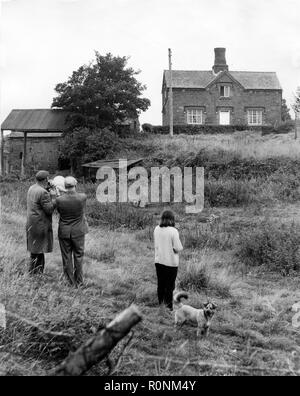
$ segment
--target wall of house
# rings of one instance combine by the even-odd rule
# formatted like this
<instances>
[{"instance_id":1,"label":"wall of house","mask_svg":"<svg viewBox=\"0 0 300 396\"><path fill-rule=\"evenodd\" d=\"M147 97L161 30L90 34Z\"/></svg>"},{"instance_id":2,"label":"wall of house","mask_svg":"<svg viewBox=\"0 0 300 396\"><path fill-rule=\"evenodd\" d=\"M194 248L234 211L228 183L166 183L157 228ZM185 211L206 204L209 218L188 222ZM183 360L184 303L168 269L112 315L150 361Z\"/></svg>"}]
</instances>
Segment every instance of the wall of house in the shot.
<instances>
[{"instance_id":1,"label":"wall of house","mask_svg":"<svg viewBox=\"0 0 300 396\"><path fill-rule=\"evenodd\" d=\"M57 137L47 138L39 138L27 137L27 166L28 170L36 171L40 169L45 169L51 171L57 170L58 166L58 147L61 138ZM6 156L7 166L7 170L11 172L20 170L23 152L23 138L12 138L6 140L5 147L8 153Z\"/></svg>"},{"instance_id":2,"label":"wall of house","mask_svg":"<svg viewBox=\"0 0 300 396\"><path fill-rule=\"evenodd\" d=\"M186 107L202 107L204 115L204 123L208 124L219 125L219 110L226 109L231 109L231 125L247 124L247 108L252 107L263 108L263 125L273 125L281 122L281 107L282 91L274 90L263 91L245 90L239 85L225 79L207 89L173 89L173 101L174 125L182 125L187 123L186 118ZM219 86L224 83L230 84L231 88L231 98L220 98ZM169 125L169 107L167 100L162 117L163 125Z\"/></svg>"}]
</instances>

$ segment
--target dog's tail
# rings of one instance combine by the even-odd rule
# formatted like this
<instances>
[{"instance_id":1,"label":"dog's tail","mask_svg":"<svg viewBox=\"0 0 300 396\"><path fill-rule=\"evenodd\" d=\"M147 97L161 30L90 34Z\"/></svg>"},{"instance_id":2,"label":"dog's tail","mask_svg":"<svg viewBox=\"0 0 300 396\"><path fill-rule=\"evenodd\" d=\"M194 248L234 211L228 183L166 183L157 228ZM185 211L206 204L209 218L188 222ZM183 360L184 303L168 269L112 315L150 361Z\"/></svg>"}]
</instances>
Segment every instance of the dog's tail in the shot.
<instances>
[{"instance_id":1,"label":"dog's tail","mask_svg":"<svg viewBox=\"0 0 300 396\"><path fill-rule=\"evenodd\" d=\"M179 292L175 294L174 297L174 302L181 305L181 299L183 298L188 299L188 293L186 292Z\"/></svg>"}]
</instances>

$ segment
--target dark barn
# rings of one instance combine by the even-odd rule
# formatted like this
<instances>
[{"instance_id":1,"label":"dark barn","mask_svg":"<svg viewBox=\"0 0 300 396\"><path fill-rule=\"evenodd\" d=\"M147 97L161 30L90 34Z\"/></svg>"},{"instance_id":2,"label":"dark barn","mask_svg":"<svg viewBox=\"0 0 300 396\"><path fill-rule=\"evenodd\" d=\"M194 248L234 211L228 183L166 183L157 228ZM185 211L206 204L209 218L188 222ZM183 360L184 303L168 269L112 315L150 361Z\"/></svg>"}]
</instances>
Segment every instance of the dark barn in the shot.
<instances>
[{"instance_id":1,"label":"dark barn","mask_svg":"<svg viewBox=\"0 0 300 396\"><path fill-rule=\"evenodd\" d=\"M2 173L17 172L25 173L25 171L35 171L42 168L48 169L55 172L58 166L58 148L62 133L66 130L68 125L66 121L68 113L66 111L47 109L33 109L31 110L12 110L1 126L2 137L1 154ZM12 131L9 135L3 137L4 131Z\"/></svg>"},{"instance_id":2,"label":"dark barn","mask_svg":"<svg viewBox=\"0 0 300 396\"><path fill-rule=\"evenodd\" d=\"M1 126L1 159L0 163L1 167L0 174L6 174L12 172L17 172L23 175L27 172L31 174L38 170L44 168L54 173L59 167L59 146L62 133L68 129L68 125L67 120L69 112L57 109L33 109L23 110L12 110ZM128 119L120 124L120 129L129 132L138 132L140 127L138 118L136 119ZM4 131L10 131L10 134L4 136Z\"/></svg>"}]
</instances>

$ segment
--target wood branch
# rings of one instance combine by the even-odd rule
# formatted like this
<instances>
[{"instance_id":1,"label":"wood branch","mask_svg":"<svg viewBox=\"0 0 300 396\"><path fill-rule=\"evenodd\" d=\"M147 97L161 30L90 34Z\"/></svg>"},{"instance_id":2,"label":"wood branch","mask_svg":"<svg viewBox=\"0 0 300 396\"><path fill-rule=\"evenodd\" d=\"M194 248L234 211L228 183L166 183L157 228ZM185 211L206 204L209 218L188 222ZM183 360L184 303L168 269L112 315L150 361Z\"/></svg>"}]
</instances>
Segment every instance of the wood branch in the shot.
<instances>
[{"instance_id":1,"label":"wood branch","mask_svg":"<svg viewBox=\"0 0 300 396\"><path fill-rule=\"evenodd\" d=\"M131 328L141 321L142 317L138 309L135 305L132 305L116 317L107 327L103 329L97 334L82 345L78 350L71 354L69 356L65 361L49 374L53 376L79 376L85 373L93 366L98 363L106 357L120 340L126 336L130 332Z\"/></svg>"}]
</instances>

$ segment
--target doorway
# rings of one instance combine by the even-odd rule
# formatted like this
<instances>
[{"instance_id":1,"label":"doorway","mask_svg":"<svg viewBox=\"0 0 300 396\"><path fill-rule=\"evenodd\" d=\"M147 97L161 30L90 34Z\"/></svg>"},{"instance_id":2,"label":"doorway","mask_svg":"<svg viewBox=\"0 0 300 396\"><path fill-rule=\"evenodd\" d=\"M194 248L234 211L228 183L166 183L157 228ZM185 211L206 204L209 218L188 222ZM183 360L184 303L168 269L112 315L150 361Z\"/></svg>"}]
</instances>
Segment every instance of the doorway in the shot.
<instances>
[{"instance_id":1,"label":"doorway","mask_svg":"<svg viewBox=\"0 0 300 396\"><path fill-rule=\"evenodd\" d=\"M220 111L219 114L219 124L222 125L230 125L230 110Z\"/></svg>"}]
</instances>

